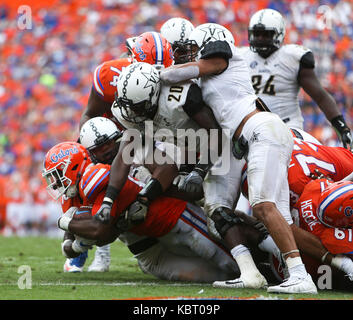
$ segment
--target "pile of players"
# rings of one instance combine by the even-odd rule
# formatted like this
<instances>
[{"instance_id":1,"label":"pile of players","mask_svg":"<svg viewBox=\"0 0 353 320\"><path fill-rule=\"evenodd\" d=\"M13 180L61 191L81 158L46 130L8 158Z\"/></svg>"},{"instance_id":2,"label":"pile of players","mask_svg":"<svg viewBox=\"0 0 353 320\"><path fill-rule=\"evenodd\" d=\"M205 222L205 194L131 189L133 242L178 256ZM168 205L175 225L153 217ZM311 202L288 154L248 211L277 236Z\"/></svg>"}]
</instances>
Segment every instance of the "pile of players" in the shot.
<instances>
[{"instance_id":1,"label":"pile of players","mask_svg":"<svg viewBox=\"0 0 353 320\"><path fill-rule=\"evenodd\" d=\"M336 278L343 278L343 286L350 286L353 280L352 244L353 204L353 185L350 175L353 171L352 139L350 131L331 96L324 90L314 73L315 61L310 49L294 44L284 45L285 23L280 13L268 8L253 14L249 24L249 48L237 48L232 34L221 25L209 23L194 27L187 19L174 18L167 21L158 32L149 32L126 40L127 56L106 62L96 68L88 104L81 116L79 142L63 142L49 150L44 161L43 177L47 180L49 193L57 200L61 198L63 213L57 225L66 232L61 250L67 258L63 269L72 272L82 271L87 252L93 245L97 245L96 256L88 271L107 271L110 263L110 244L118 238L124 242L137 259L141 269L159 278L177 281L212 282L215 288L267 288L267 292L286 293L316 293L317 265L326 264L332 265ZM300 86L313 98L337 132L344 147L326 147L303 130L303 121L298 100ZM182 147L174 140L188 137L177 135L188 130L204 133L192 144L188 139ZM251 210L250 214L242 212L236 208L241 193L248 199ZM271 269L266 268L269 259L273 265ZM216 139L210 138L216 132Z\"/></svg>"}]
</instances>

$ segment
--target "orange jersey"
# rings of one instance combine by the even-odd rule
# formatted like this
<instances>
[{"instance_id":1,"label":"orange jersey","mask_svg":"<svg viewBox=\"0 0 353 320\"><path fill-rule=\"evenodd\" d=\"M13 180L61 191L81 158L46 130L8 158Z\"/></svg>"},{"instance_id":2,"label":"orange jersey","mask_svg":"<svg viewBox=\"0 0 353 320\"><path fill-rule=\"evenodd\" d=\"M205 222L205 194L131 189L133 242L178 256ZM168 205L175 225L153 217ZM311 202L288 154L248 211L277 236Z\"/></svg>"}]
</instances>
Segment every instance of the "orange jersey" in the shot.
<instances>
[{"instance_id":1,"label":"orange jersey","mask_svg":"<svg viewBox=\"0 0 353 320\"><path fill-rule=\"evenodd\" d=\"M134 227L131 231L139 235L143 235L153 237L160 237L168 233L175 225L186 207L187 202L178 199L166 197L159 197L151 203L145 220L141 225ZM80 195L85 202L93 205L92 212L93 216L98 211L103 201L105 195L105 191L109 181L110 165L97 164L86 170L79 184ZM111 212L111 216L116 218L132 203L136 200L138 194L143 187L142 183L130 177L129 177L114 204Z\"/></svg>"},{"instance_id":2,"label":"orange jersey","mask_svg":"<svg viewBox=\"0 0 353 320\"><path fill-rule=\"evenodd\" d=\"M84 205L81 199L77 196L72 198L67 198L66 196L62 196L61 199L62 212L65 213L69 208L74 207L78 207L78 208L83 205Z\"/></svg>"},{"instance_id":3,"label":"orange jersey","mask_svg":"<svg viewBox=\"0 0 353 320\"><path fill-rule=\"evenodd\" d=\"M132 63L132 58L120 58L122 59L111 60L103 63L96 68L94 72L93 81L93 87L99 96L105 101L111 103L115 102L115 94L117 91L117 85L119 76L123 69Z\"/></svg>"},{"instance_id":4,"label":"orange jersey","mask_svg":"<svg viewBox=\"0 0 353 320\"><path fill-rule=\"evenodd\" d=\"M291 207L295 204L303 191L305 186L311 181L310 175L316 168L325 175L330 177L333 181L337 181L341 180L353 171L353 154L347 149L340 147L330 147L303 141L297 138L294 138L294 145L288 172L288 178L290 193L290 203ZM246 166L244 166L242 173L242 192L246 198L247 197L248 187L247 183Z\"/></svg>"},{"instance_id":5,"label":"orange jersey","mask_svg":"<svg viewBox=\"0 0 353 320\"><path fill-rule=\"evenodd\" d=\"M333 181L337 181L341 180L353 171L353 154L348 150L341 147L331 147L305 142L294 137L294 146L288 173L288 179L291 196L291 205L293 205L301 194L304 188L311 180L310 175L316 169L326 176L330 177Z\"/></svg>"},{"instance_id":6,"label":"orange jersey","mask_svg":"<svg viewBox=\"0 0 353 320\"><path fill-rule=\"evenodd\" d=\"M351 229L331 228L324 225L320 222L317 216L317 210L321 193L330 183L325 179L319 179L317 180L313 180L307 184L294 207L298 210L300 227L318 237L326 248L329 251L334 254L353 254L353 230Z\"/></svg>"}]
</instances>

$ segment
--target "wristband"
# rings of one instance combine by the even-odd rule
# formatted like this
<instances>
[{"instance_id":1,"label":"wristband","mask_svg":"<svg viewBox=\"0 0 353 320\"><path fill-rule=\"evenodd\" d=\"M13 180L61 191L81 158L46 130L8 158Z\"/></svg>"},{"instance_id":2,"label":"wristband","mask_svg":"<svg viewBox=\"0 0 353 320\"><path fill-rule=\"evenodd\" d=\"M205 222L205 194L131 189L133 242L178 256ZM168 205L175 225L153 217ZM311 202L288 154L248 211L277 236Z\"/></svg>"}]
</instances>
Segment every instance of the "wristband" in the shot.
<instances>
[{"instance_id":1,"label":"wristband","mask_svg":"<svg viewBox=\"0 0 353 320\"><path fill-rule=\"evenodd\" d=\"M145 186L139 193L138 195L138 199L142 197L146 197L149 201L153 201L155 199L163 193L163 189L161 184L157 179L153 178L150 179L150 180Z\"/></svg>"},{"instance_id":2,"label":"wristband","mask_svg":"<svg viewBox=\"0 0 353 320\"><path fill-rule=\"evenodd\" d=\"M72 218L73 217L65 216L65 215L59 219L58 222L58 227L63 230L66 231L68 231L69 223L71 222Z\"/></svg>"}]
</instances>

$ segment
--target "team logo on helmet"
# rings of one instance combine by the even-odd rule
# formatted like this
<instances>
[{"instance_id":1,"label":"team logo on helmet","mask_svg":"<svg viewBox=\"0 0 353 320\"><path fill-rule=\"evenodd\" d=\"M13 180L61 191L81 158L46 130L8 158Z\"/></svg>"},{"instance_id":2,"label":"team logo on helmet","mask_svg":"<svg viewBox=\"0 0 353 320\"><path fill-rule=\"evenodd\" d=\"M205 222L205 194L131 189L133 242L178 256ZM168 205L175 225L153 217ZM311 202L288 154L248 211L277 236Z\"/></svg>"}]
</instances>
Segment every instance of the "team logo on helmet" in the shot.
<instances>
[{"instance_id":1,"label":"team logo on helmet","mask_svg":"<svg viewBox=\"0 0 353 320\"><path fill-rule=\"evenodd\" d=\"M53 153L50 158L53 163L55 163L66 157L72 155L70 154L75 154L79 152L79 150L74 146L75 147L64 150L62 149L57 153Z\"/></svg>"},{"instance_id":2,"label":"team logo on helmet","mask_svg":"<svg viewBox=\"0 0 353 320\"><path fill-rule=\"evenodd\" d=\"M344 215L348 217L351 217L353 215L353 211L352 207L349 206L345 208L344 211Z\"/></svg>"}]
</instances>

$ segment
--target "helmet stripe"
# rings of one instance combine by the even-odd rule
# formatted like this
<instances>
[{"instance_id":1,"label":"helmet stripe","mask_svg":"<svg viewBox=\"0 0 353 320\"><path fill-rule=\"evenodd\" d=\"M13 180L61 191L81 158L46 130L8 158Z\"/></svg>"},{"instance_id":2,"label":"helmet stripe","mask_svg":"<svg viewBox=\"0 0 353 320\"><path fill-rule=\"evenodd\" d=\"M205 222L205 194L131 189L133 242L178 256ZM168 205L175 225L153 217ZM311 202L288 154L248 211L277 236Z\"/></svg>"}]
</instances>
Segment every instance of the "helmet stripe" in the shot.
<instances>
[{"instance_id":1,"label":"helmet stripe","mask_svg":"<svg viewBox=\"0 0 353 320\"><path fill-rule=\"evenodd\" d=\"M162 40L159 33L155 32L152 32L153 37L155 44L156 51L155 64L163 64L163 47Z\"/></svg>"},{"instance_id":2,"label":"helmet stripe","mask_svg":"<svg viewBox=\"0 0 353 320\"><path fill-rule=\"evenodd\" d=\"M318 213L319 218L322 220L325 214L325 211L330 204L339 197L353 190L353 184L351 185L346 185L342 187L338 188L338 189L331 193L319 204Z\"/></svg>"}]
</instances>

